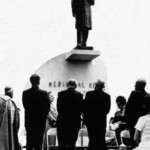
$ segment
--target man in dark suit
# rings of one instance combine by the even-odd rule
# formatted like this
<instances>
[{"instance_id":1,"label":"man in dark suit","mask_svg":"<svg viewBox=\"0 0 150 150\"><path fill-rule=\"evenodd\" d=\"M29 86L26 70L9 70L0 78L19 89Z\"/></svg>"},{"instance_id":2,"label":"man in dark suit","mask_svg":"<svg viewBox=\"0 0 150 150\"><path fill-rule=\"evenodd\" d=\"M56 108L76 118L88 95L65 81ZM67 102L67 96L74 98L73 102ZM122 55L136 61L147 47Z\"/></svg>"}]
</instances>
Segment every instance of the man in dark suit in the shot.
<instances>
[{"instance_id":1,"label":"man in dark suit","mask_svg":"<svg viewBox=\"0 0 150 150\"><path fill-rule=\"evenodd\" d=\"M99 80L95 83L95 90L87 92L86 94L84 106L84 123L87 127L89 139L89 143L88 150L97 150L99 149L106 150L106 146L105 137L106 128L107 114L109 113L111 104L110 95L104 92L103 90L104 86L104 82L103 82Z\"/></svg>"},{"instance_id":2,"label":"man in dark suit","mask_svg":"<svg viewBox=\"0 0 150 150\"><path fill-rule=\"evenodd\" d=\"M77 86L77 84L75 80L73 79L71 80L69 80L67 84L67 89L58 93L57 106L58 115L56 125L57 123L57 133L59 149L62 150L74 150L77 138L78 138L78 132L81 126L81 118L83 102L83 95L79 92L75 90Z\"/></svg>"},{"instance_id":3,"label":"man in dark suit","mask_svg":"<svg viewBox=\"0 0 150 150\"><path fill-rule=\"evenodd\" d=\"M135 84L135 90L131 92L131 93L127 102L125 110L126 117L127 121L127 125L129 129L131 138L133 140L134 138L135 128L134 128L139 118L140 117L144 115L145 115L144 104L144 96L148 93L145 91L146 81L143 79L138 79Z\"/></svg>"},{"instance_id":4,"label":"man in dark suit","mask_svg":"<svg viewBox=\"0 0 150 150\"><path fill-rule=\"evenodd\" d=\"M50 110L50 102L49 97L47 92L39 88L40 81L40 77L37 75L35 74L30 77L30 81L32 85L33 86L29 89L24 91L23 94L23 104L25 111L25 126L27 134L27 150L42 150L43 135L44 133L46 123L46 119L47 115Z\"/></svg>"}]
</instances>

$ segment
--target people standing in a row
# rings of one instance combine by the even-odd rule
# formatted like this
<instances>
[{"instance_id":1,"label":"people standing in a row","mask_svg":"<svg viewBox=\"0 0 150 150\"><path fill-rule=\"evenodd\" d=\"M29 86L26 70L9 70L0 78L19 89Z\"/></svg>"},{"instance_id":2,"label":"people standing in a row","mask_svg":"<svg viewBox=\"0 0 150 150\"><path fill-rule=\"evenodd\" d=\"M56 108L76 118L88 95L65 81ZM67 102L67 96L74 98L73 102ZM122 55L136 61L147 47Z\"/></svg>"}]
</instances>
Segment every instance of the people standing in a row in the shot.
<instances>
[{"instance_id":1,"label":"people standing in a row","mask_svg":"<svg viewBox=\"0 0 150 150\"><path fill-rule=\"evenodd\" d=\"M86 94L84 106L84 113L83 111L84 117L84 122L87 127L88 134L89 138L89 141L88 150L97 150L99 149L106 150L106 146L105 135L106 130L107 114L109 113L111 104L111 100L110 95L105 92L104 93L105 83L100 80L98 80L95 84L95 90L87 92Z\"/></svg>"},{"instance_id":2,"label":"people standing in a row","mask_svg":"<svg viewBox=\"0 0 150 150\"><path fill-rule=\"evenodd\" d=\"M50 103L49 96L47 92L39 88L40 81L40 77L37 75L35 74L30 77L30 81L32 85L33 86L29 89L24 91L23 94L23 104L25 111L25 126L27 134L27 149L25 150L42 150L43 135L44 133L46 122L46 118L50 109Z\"/></svg>"},{"instance_id":3,"label":"people standing in a row","mask_svg":"<svg viewBox=\"0 0 150 150\"><path fill-rule=\"evenodd\" d=\"M74 79L70 79L67 83L67 89L58 93L57 104L57 109L58 113L56 125L57 125L57 134L58 140L59 150L74 150L75 146L78 136L78 132L81 126L81 117L83 106L83 96L80 92L76 91L77 83Z\"/></svg>"},{"instance_id":4,"label":"people standing in a row","mask_svg":"<svg viewBox=\"0 0 150 150\"><path fill-rule=\"evenodd\" d=\"M83 95L76 90L77 83L74 79L70 79L67 83L67 89L62 91L58 93L57 104L57 108L58 114L56 122L58 142L60 150L67 150L65 149L74 150L76 142L78 137L78 133L81 126L81 119L83 116L83 121L87 128L89 140L89 144L88 149L91 150L101 149L106 150L105 134L106 130L107 115L110 111L111 101L110 95L105 92L104 93L105 83L99 79L95 84L95 90L86 92L85 100L83 100ZM39 89L39 85L40 77L37 75L33 75L30 79L32 86L32 88L23 92L23 103L25 110L25 125L27 133L27 150L41 150L42 144L43 135L45 127L46 118L48 113L50 110L50 101L47 92ZM148 93L145 91L146 81L141 79L136 82L135 86L135 90L131 92L124 113L124 105L126 101L123 96L121 99L123 100L123 104L116 100L117 104L120 109L119 115L120 115L126 118L127 126L129 129L132 140L134 136L135 131L134 127L139 117L145 114L144 103L144 96Z\"/></svg>"},{"instance_id":5,"label":"people standing in a row","mask_svg":"<svg viewBox=\"0 0 150 150\"><path fill-rule=\"evenodd\" d=\"M20 121L19 110L16 105L14 101L12 100L13 96L13 89L10 87L5 87L5 94L6 95L0 96L0 149L3 150L19 150L21 149L18 138L18 132L20 124Z\"/></svg>"},{"instance_id":6,"label":"people standing in a row","mask_svg":"<svg viewBox=\"0 0 150 150\"><path fill-rule=\"evenodd\" d=\"M143 79L138 79L135 84L135 90L132 91L127 102L125 111L127 124L130 134L131 138L132 141L134 138L135 128L134 128L139 118L140 117L144 115L145 114L144 103L144 96L148 93L145 91L146 81ZM134 143L133 146L135 146Z\"/></svg>"}]
</instances>

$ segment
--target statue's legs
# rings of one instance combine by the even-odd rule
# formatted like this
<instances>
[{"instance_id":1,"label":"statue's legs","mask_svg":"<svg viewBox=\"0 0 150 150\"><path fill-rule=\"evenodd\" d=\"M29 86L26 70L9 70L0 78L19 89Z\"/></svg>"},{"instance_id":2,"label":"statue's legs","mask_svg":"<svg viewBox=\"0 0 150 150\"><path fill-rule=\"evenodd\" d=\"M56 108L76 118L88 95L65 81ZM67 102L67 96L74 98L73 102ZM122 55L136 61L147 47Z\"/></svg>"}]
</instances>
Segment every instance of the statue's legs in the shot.
<instances>
[{"instance_id":1,"label":"statue's legs","mask_svg":"<svg viewBox=\"0 0 150 150\"><path fill-rule=\"evenodd\" d=\"M77 46L87 47L86 46L86 44L88 37L89 30L86 28L82 28L84 29L77 29Z\"/></svg>"},{"instance_id":2,"label":"statue's legs","mask_svg":"<svg viewBox=\"0 0 150 150\"><path fill-rule=\"evenodd\" d=\"M82 29L77 29L77 46L82 46L83 37L82 33Z\"/></svg>"},{"instance_id":3,"label":"statue's legs","mask_svg":"<svg viewBox=\"0 0 150 150\"><path fill-rule=\"evenodd\" d=\"M88 38L89 30L86 28L85 27L82 31L82 35L83 39L82 44L83 47L86 47L86 43Z\"/></svg>"},{"instance_id":4,"label":"statue's legs","mask_svg":"<svg viewBox=\"0 0 150 150\"><path fill-rule=\"evenodd\" d=\"M79 49L83 49L87 48L87 47L86 43L88 38L89 30L89 29L85 27L83 28L78 28L77 31L77 46L74 48Z\"/></svg>"}]
</instances>

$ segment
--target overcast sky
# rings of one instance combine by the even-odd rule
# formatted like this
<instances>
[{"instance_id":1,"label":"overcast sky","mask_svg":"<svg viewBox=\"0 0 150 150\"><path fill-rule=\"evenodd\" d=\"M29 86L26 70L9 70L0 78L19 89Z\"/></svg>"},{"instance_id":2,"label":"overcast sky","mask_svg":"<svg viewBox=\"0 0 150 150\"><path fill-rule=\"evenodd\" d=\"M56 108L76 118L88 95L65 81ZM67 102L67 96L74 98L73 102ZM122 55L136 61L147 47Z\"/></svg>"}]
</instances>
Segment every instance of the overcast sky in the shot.
<instances>
[{"instance_id":1,"label":"overcast sky","mask_svg":"<svg viewBox=\"0 0 150 150\"><path fill-rule=\"evenodd\" d=\"M67 0L0 0L0 94L3 94L3 89L6 85L10 85L14 88L15 92L14 98L19 106L21 106L21 94L30 75L43 64L50 59L64 53L71 51L76 44L76 38L75 21L72 16L71 7L71 1ZM146 88L149 93L150 89L150 8L150 0L96 0L95 4L92 8L92 13L93 28L90 32L88 41L88 45L93 46L95 50L101 50L101 57L106 64L108 75L108 86L110 95L112 95L112 100L113 102L118 95L124 95L127 99L132 89L133 90L136 79L142 77L146 79L148 83Z\"/></svg>"}]
</instances>

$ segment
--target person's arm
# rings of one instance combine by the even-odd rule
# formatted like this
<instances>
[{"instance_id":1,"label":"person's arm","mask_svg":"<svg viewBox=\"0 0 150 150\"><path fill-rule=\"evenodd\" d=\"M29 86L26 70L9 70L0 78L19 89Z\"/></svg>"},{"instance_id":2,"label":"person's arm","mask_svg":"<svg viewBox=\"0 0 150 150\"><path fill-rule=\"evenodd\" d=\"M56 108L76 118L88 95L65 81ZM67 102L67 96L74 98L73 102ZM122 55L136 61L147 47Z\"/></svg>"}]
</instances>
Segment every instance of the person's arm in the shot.
<instances>
[{"instance_id":1,"label":"person's arm","mask_svg":"<svg viewBox=\"0 0 150 150\"><path fill-rule=\"evenodd\" d=\"M75 0L71 0L72 13L73 16L75 16Z\"/></svg>"},{"instance_id":2,"label":"person's arm","mask_svg":"<svg viewBox=\"0 0 150 150\"><path fill-rule=\"evenodd\" d=\"M62 104L63 106L62 102L63 104L63 99L61 93L58 93L57 102L56 106L57 104L57 110L58 114L63 114L63 111Z\"/></svg>"},{"instance_id":3,"label":"person's arm","mask_svg":"<svg viewBox=\"0 0 150 150\"><path fill-rule=\"evenodd\" d=\"M145 121L145 116L141 117L138 119L137 125L136 123L135 128L134 140L137 145L140 143L141 139L141 135L144 129L143 128L145 127L145 123L146 119Z\"/></svg>"},{"instance_id":4,"label":"person's arm","mask_svg":"<svg viewBox=\"0 0 150 150\"><path fill-rule=\"evenodd\" d=\"M134 136L134 140L138 146L139 142L140 144L141 138L141 131L140 131L136 129L135 132Z\"/></svg>"},{"instance_id":5,"label":"person's arm","mask_svg":"<svg viewBox=\"0 0 150 150\"><path fill-rule=\"evenodd\" d=\"M111 98L109 94L105 105L105 113L108 114L110 110L111 104Z\"/></svg>"}]
</instances>

